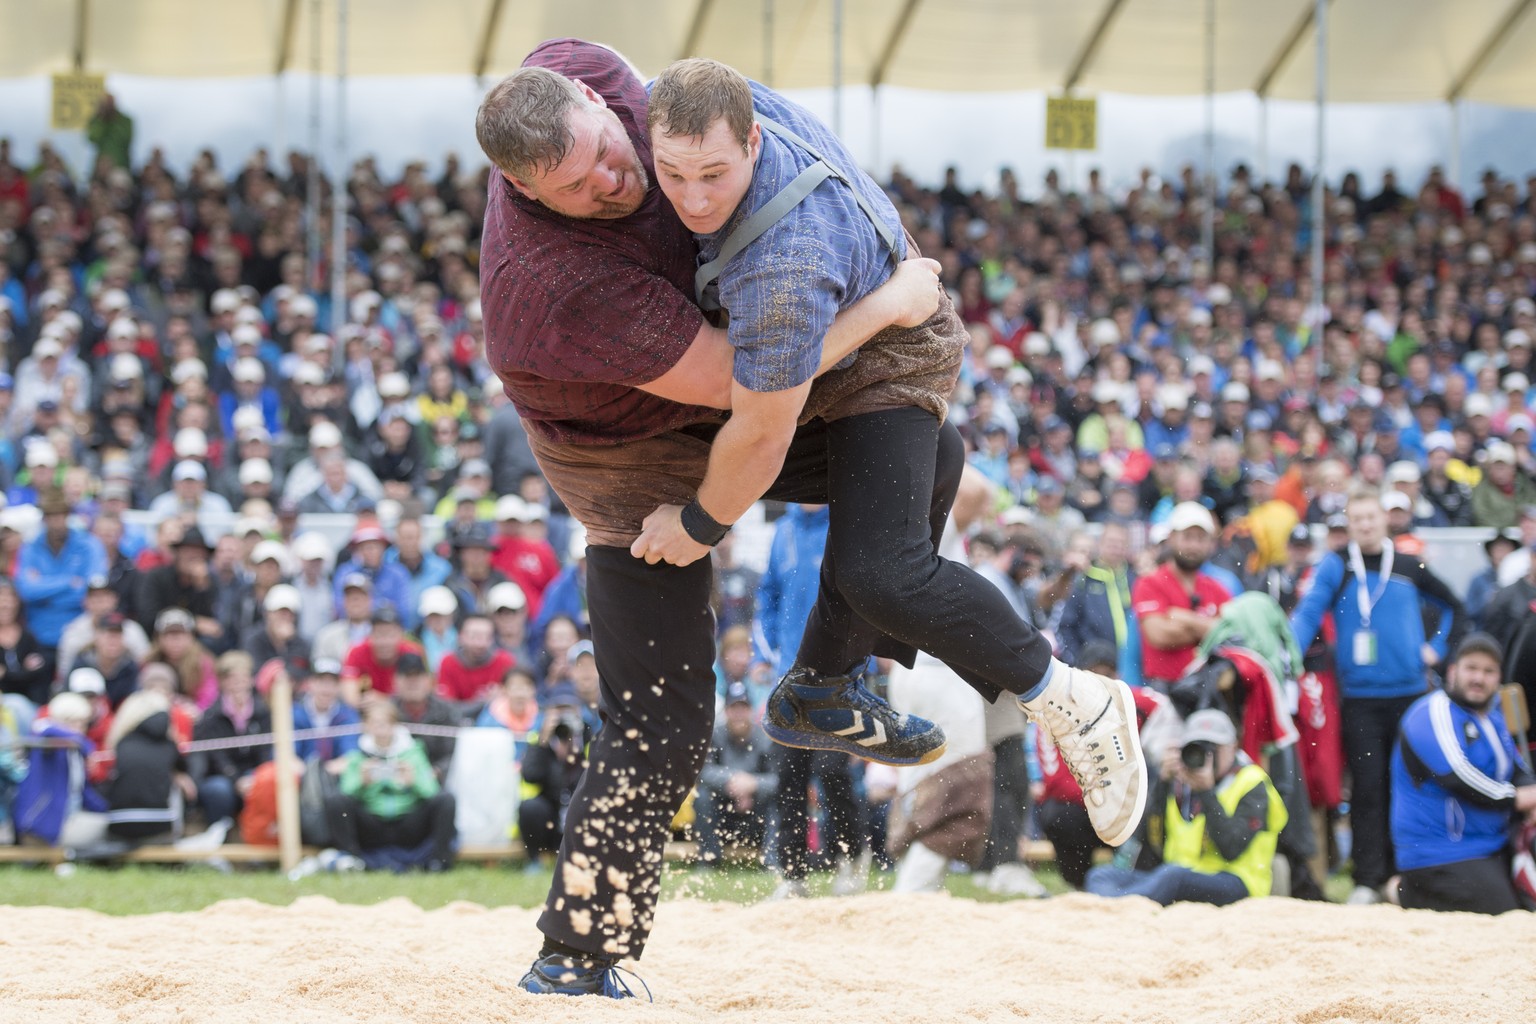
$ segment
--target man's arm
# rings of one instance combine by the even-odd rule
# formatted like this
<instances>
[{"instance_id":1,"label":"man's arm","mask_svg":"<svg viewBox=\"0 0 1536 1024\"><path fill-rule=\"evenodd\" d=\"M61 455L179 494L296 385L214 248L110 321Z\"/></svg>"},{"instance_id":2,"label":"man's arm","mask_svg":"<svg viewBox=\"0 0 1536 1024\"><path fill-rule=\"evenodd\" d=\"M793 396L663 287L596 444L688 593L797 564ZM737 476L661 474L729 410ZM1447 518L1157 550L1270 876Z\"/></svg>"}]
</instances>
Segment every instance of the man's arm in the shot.
<instances>
[{"instance_id":1,"label":"man's arm","mask_svg":"<svg viewBox=\"0 0 1536 1024\"><path fill-rule=\"evenodd\" d=\"M937 297L939 263L920 258L904 260L885 284L837 315L825 335L816 376L820 376L889 326L932 314ZM643 391L680 403L723 409L731 408L731 390L735 350L729 341L727 331L704 323L681 359L662 375L638 387Z\"/></svg>"}]
</instances>

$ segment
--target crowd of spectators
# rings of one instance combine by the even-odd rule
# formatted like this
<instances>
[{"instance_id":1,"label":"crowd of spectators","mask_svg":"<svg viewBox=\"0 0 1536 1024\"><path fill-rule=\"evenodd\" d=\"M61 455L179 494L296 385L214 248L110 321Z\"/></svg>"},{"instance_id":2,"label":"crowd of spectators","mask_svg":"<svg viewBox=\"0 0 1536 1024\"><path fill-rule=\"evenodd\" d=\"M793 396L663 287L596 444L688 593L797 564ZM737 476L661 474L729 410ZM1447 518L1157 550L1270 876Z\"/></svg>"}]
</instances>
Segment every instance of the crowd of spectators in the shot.
<instances>
[{"instance_id":1,"label":"crowd of spectators","mask_svg":"<svg viewBox=\"0 0 1536 1024\"><path fill-rule=\"evenodd\" d=\"M0 569L0 686L11 731L31 731L61 693L86 697L59 707L103 751L90 764L104 785L124 731L111 721L133 695L153 689L160 702L135 709L130 734L160 713L175 740L259 734L268 727L263 695L274 662L299 682L304 725L358 724L376 756L394 749L397 722L503 725L548 785L528 800L531 849L548 848L579 760L569 737L601 727L584 613L583 534L547 488L484 352L477 267L488 171L448 157L438 174L415 162L393 177L364 157L347 179L345 303L332 307L326 266L308 262L307 237L329 237L329 201L307 207L308 157L294 152L276 167L266 150L227 170L209 151L179 171L156 149L136 166L119 138L88 168L71 168L49 144L23 155L0 139ZM1094 170L1079 190L1050 173L1032 190L1005 168L995 189L927 188L897 170L886 183L921 250L936 257L973 340L951 410L997 500L967 549L1053 637L1067 660L1113 645L1128 680L1163 685L1177 678L1211 614L1238 592L1263 590L1291 609L1318 554L1347 539L1346 503L1360 487L1381 492L1397 550L1416 557L1424 527L1486 527L1490 567L1458 601L1505 646L1521 646L1536 585L1536 382L1536 184L1485 175L1478 195L1464 198L1438 169L1406 192L1390 172L1371 190L1353 172L1328 190L1323 295L1311 294L1309 183L1299 167L1268 183L1241 166L1209 197L1191 170L1114 189ZM722 752L705 778L704 820L730 821L782 785L738 706L760 708L780 653L762 640L786 632L727 543L717 552ZM176 765L174 786L211 821L237 817L268 751L253 746ZM413 833L441 862L444 804L416 767L404 770L422 802ZM356 736L306 750L362 798ZM425 738L425 759L441 784L452 739ZM540 714L552 706L566 745L550 753ZM1214 253L1200 247L1203 212L1216 203ZM885 788L855 774L855 800ZM1326 629L1311 653L1325 667L1330 651ZM735 830L761 841L764 829L743 819ZM34 833L57 841L65 820Z\"/></svg>"}]
</instances>

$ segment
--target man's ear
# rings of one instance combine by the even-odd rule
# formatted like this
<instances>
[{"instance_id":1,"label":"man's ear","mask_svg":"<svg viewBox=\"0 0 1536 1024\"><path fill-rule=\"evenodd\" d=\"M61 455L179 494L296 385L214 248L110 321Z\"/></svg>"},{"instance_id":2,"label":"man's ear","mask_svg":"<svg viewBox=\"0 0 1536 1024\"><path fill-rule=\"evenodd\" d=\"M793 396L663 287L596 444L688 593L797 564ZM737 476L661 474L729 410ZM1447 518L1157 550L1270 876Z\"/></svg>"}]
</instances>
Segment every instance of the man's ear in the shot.
<instances>
[{"instance_id":1,"label":"man's ear","mask_svg":"<svg viewBox=\"0 0 1536 1024\"><path fill-rule=\"evenodd\" d=\"M606 108L607 104L604 98L580 79L573 79L571 80L588 100L591 103L600 108Z\"/></svg>"},{"instance_id":2,"label":"man's ear","mask_svg":"<svg viewBox=\"0 0 1536 1024\"><path fill-rule=\"evenodd\" d=\"M755 160L760 149L761 143L762 129L760 124L755 119L749 131L746 148L749 158Z\"/></svg>"},{"instance_id":3,"label":"man's ear","mask_svg":"<svg viewBox=\"0 0 1536 1024\"><path fill-rule=\"evenodd\" d=\"M528 185L504 170L499 171L507 182L513 186L516 190L527 198L537 201L537 197Z\"/></svg>"}]
</instances>

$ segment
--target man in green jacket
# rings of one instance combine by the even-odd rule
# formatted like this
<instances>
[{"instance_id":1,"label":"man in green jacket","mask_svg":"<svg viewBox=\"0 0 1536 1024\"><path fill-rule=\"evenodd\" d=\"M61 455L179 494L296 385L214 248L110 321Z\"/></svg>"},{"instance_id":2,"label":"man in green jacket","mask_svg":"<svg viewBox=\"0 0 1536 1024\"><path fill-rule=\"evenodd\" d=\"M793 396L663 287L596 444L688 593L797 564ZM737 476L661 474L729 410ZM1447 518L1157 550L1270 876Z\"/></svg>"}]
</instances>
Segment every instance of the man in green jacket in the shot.
<instances>
[{"instance_id":1,"label":"man in green jacket","mask_svg":"<svg viewBox=\"0 0 1536 1024\"><path fill-rule=\"evenodd\" d=\"M442 871L451 866L456 835L454 796L442 790L421 743L399 724L398 710L388 699L375 699L364 703L363 732L358 749L348 754L339 780L339 793L326 799L326 810L334 847L359 858L367 851L391 846L405 851L401 859L423 864L427 871ZM417 850L431 842L428 851Z\"/></svg>"},{"instance_id":2,"label":"man in green jacket","mask_svg":"<svg viewBox=\"0 0 1536 1024\"><path fill-rule=\"evenodd\" d=\"M127 170L131 169L131 151L134 128L133 119L117 108L114 97L109 93L104 93L95 112L87 124L86 133L88 139L97 149L97 164L104 156L112 166Z\"/></svg>"},{"instance_id":3,"label":"man in green jacket","mask_svg":"<svg viewBox=\"0 0 1536 1024\"><path fill-rule=\"evenodd\" d=\"M1514 447L1507 442L1495 440L1486 446L1483 478L1472 490L1472 519L1475 526L1502 529L1518 526L1522 507L1536 503L1536 483L1520 467Z\"/></svg>"}]
</instances>

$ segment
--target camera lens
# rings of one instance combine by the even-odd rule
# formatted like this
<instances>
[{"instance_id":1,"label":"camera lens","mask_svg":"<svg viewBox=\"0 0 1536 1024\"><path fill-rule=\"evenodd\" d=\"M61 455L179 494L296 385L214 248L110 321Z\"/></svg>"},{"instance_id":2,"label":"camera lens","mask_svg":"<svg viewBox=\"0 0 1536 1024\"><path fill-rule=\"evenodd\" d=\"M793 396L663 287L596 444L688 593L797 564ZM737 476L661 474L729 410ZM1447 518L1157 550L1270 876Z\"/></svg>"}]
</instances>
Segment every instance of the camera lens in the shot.
<instances>
[{"instance_id":1,"label":"camera lens","mask_svg":"<svg viewBox=\"0 0 1536 1024\"><path fill-rule=\"evenodd\" d=\"M1197 770L1204 767L1211 753L1211 749L1207 744L1198 742L1186 745L1181 750L1181 760L1185 767L1192 770Z\"/></svg>"}]
</instances>

